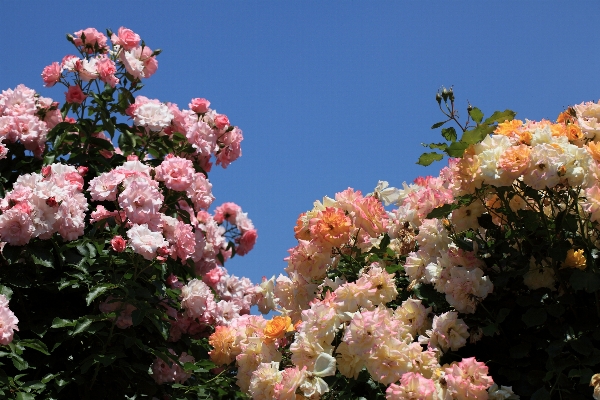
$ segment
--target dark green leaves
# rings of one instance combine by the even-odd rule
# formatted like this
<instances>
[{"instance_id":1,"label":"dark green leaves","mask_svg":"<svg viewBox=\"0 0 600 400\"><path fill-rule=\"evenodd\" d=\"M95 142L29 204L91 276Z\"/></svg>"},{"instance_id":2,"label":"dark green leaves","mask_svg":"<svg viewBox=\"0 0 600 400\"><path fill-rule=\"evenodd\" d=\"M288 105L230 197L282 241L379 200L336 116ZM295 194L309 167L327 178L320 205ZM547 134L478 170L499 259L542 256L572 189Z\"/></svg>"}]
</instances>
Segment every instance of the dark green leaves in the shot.
<instances>
[{"instance_id":1,"label":"dark green leaves","mask_svg":"<svg viewBox=\"0 0 600 400\"><path fill-rule=\"evenodd\" d=\"M433 152L429 152L431 153L425 153L420 156L418 161L417 164L425 166L427 166L431 164L435 161L439 161L443 159L443 155L439 153Z\"/></svg>"},{"instance_id":2,"label":"dark green leaves","mask_svg":"<svg viewBox=\"0 0 600 400\"><path fill-rule=\"evenodd\" d=\"M469 110L469 114L472 119L478 124L481 123L481 122L483 118L483 113L479 108L475 107L474 107Z\"/></svg>"}]
</instances>

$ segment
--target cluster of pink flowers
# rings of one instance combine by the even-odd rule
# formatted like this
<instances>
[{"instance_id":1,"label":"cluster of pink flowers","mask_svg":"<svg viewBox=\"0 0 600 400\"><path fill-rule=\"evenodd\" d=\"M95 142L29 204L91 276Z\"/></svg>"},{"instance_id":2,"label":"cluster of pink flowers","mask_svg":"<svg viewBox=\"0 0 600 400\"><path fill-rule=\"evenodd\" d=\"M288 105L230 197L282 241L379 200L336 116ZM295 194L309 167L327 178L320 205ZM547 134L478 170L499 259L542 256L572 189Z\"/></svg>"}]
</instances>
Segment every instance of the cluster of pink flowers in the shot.
<instances>
[{"instance_id":1,"label":"cluster of pink flowers","mask_svg":"<svg viewBox=\"0 0 600 400\"><path fill-rule=\"evenodd\" d=\"M64 240L74 240L83 235L85 226L85 214L88 208L87 200L82 192L84 182L81 174L84 170L79 171L74 167L62 164L52 164L43 168L41 174L37 173L23 175L19 176L12 189L0 202L0 240L18 246L27 244L32 238L48 239L55 233L59 233Z\"/></svg>"},{"instance_id":2,"label":"cluster of pink flowers","mask_svg":"<svg viewBox=\"0 0 600 400\"><path fill-rule=\"evenodd\" d=\"M4 295L0 294L0 345L7 345L11 343L14 335L14 331L18 331L17 325L19 321L14 314L8 307L9 301Z\"/></svg>"},{"instance_id":3,"label":"cluster of pink flowers","mask_svg":"<svg viewBox=\"0 0 600 400\"><path fill-rule=\"evenodd\" d=\"M111 39L113 46L112 51L107 44L108 38L102 33L93 28L89 28L78 31L71 37L73 43L82 54L81 58L74 55L66 55L61 62L54 62L43 69L42 76L45 86L52 87L57 83L62 82L68 86L67 96L67 102L81 104L86 97L81 86L81 82L88 82L98 79L114 88L120 81L119 76L123 75L121 67L134 79L148 78L156 72L158 64L154 53L149 47L141 45L141 40L139 36L127 28L121 27L117 34L112 34ZM65 76L70 73L75 73L77 82L73 86L66 83Z\"/></svg>"},{"instance_id":4,"label":"cluster of pink flowers","mask_svg":"<svg viewBox=\"0 0 600 400\"><path fill-rule=\"evenodd\" d=\"M5 146L6 143L20 142L28 150L38 157L42 154L45 148L46 136L49 130L63 120L56 103L52 99L38 96L34 91L21 84L14 89L4 90L0 95L0 159L6 158L8 150Z\"/></svg>"},{"instance_id":5,"label":"cluster of pink flowers","mask_svg":"<svg viewBox=\"0 0 600 400\"><path fill-rule=\"evenodd\" d=\"M196 335L205 331L209 326L227 326L242 315L248 315L252 306L256 305L260 298L261 287L252 283L248 278L240 278L234 275L230 275L224 267L216 266L202 276L202 280L194 279L184 285L172 275L168 282L170 286L181 290L181 313L167 306L168 312L171 319L170 341L178 341L182 334Z\"/></svg>"},{"instance_id":6,"label":"cluster of pink flowers","mask_svg":"<svg viewBox=\"0 0 600 400\"><path fill-rule=\"evenodd\" d=\"M285 260L289 263L285 270L288 276L281 275L276 279L275 294L280 307L288 311L293 320L299 320L301 311L307 308L310 301L315 298L317 285L326 275L329 269L334 268L339 258L340 249L354 245L364 250L370 249L387 230L388 216L380 201L371 196L364 197L361 192L350 188L337 194L334 199L325 196L322 203L316 201L313 209L300 215L294 230L299 243L296 247L289 250L290 256Z\"/></svg>"},{"instance_id":7,"label":"cluster of pink flowers","mask_svg":"<svg viewBox=\"0 0 600 400\"><path fill-rule=\"evenodd\" d=\"M205 99L197 98L192 99L189 105L189 109L180 110L176 104L170 103L163 103L155 99L149 99L143 96L137 96L134 103L127 109L127 114L133 119L134 125L142 128L147 132L157 132L168 135L178 132L184 135L195 150L195 156L202 167L208 172L211 167L211 157L215 155L217 164L224 168L241 156L241 142L243 138L242 131L237 127L231 125L227 116L223 114L219 114L214 110L210 108L210 102Z\"/></svg>"},{"instance_id":8,"label":"cluster of pink flowers","mask_svg":"<svg viewBox=\"0 0 600 400\"><path fill-rule=\"evenodd\" d=\"M186 372L177 362L171 361L167 362L161 358L157 357L152 366L152 376L157 384L172 383L178 383L182 384L191 377L191 373ZM184 352L178 357L178 363L184 364L187 362L194 363L195 361L194 357ZM170 348L169 352L174 355L176 354Z\"/></svg>"}]
</instances>

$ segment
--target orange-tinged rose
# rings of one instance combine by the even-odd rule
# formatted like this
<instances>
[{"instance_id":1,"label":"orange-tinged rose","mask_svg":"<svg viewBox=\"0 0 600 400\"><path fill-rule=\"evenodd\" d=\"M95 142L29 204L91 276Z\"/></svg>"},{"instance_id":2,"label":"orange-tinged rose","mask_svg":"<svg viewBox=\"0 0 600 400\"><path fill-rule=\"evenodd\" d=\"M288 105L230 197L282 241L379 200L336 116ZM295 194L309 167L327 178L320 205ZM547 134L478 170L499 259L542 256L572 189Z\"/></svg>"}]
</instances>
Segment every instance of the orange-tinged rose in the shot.
<instances>
[{"instance_id":1,"label":"orange-tinged rose","mask_svg":"<svg viewBox=\"0 0 600 400\"><path fill-rule=\"evenodd\" d=\"M506 121L498 124L497 128L495 129L494 133L498 135L511 136L515 134L519 131L523 124L522 120L515 119L510 121Z\"/></svg>"},{"instance_id":2,"label":"orange-tinged rose","mask_svg":"<svg viewBox=\"0 0 600 400\"><path fill-rule=\"evenodd\" d=\"M587 150L595 161L600 161L600 142L589 142L586 146Z\"/></svg>"},{"instance_id":3,"label":"orange-tinged rose","mask_svg":"<svg viewBox=\"0 0 600 400\"><path fill-rule=\"evenodd\" d=\"M237 354L234 353L233 345L235 340L236 331L232 328L224 326L217 326L214 333L209 338L209 343L214 349L208 353L211 359L216 365L225 365L234 361Z\"/></svg>"},{"instance_id":4,"label":"orange-tinged rose","mask_svg":"<svg viewBox=\"0 0 600 400\"><path fill-rule=\"evenodd\" d=\"M275 341L276 339L283 338L287 332L293 331L294 327L289 316L276 316L272 318L274 319L268 321L264 330L265 341Z\"/></svg>"},{"instance_id":5,"label":"orange-tinged rose","mask_svg":"<svg viewBox=\"0 0 600 400\"><path fill-rule=\"evenodd\" d=\"M318 216L310 220L310 231L312 236L318 243L332 247L338 247L348 242L350 238L350 231L352 227L352 221L344 212L344 210L333 207L327 207L325 211L319 212Z\"/></svg>"},{"instance_id":6,"label":"orange-tinged rose","mask_svg":"<svg viewBox=\"0 0 600 400\"><path fill-rule=\"evenodd\" d=\"M298 240L306 240L310 241L311 238L308 223L307 216L306 212L299 215L296 224L294 228L295 238Z\"/></svg>"},{"instance_id":7,"label":"orange-tinged rose","mask_svg":"<svg viewBox=\"0 0 600 400\"><path fill-rule=\"evenodd\" d=\"M586 269L587 265L586 259L583 253L584 253L583 249L578 250L570 249L567 254L566 260L562 263L562 268L576 268L582 270Z\"/></svg>"}]
</instances>

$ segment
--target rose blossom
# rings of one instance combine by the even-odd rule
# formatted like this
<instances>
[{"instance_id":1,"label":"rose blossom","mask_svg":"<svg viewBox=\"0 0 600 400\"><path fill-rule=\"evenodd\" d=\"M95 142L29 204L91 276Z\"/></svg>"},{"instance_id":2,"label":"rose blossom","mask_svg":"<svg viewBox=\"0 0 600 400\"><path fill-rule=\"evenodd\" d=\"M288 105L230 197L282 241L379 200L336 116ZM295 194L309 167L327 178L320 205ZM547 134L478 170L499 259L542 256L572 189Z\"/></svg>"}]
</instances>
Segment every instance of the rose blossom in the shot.
<instances>
[{"instance_id":1,"label":"rose blossom","mask_svg":"<svg viewBox=\"0 0 600 400\"><path fill-rule=\"evenodd\" d=\"M52 64L45 67L41 75L44 82L44 86L49 87L53 86L60 80L61 74L61 65L57 62L53 62Z\"/></svg>"},{"instance_id":2,"label":"rose blossom","mask_svg":"<svg viewBox=\"0 0 600 400\"><path fill-rule=\"evenodd\" d=\"M203 98L193 98L189 104L190 109L196 113L200 114L204 114L205 113L209 110L210 103L211 102Z\"/></svg>"},{"instance_id":3,"label":"rose blossom","mask_svg":"<svg viewBox=\"0 0 600 400\"><path fill-rule=\"evenodd\" d=\"M129 245L133 248L134 252L141 255L148 260L152 260L156 255L157 250L162 247L168 246L168 242L163 237L161 233L157 232L153 232L149 229L147 224L139 225L135 224L126 232L129 239Z\"/></svg>"},{"instance_id":4,"label":"rose blossom","mask_svg":"<svg viewBox=\"0 0 600 400\"><path fill-rule=\"evenodd\" d=\"M115 235L111 241L111 243L112 249L117 252L122 252L124 251L126 247L126 243L122 236L118 235L116 237Z\"/></svg>"},{"instance_id":5,"label":"rose blossom","mask_svg":"<svg viewBox=\"0 0 600 400\"><path fill-rule=\"evenodd\" d=\"M68 87L68 92L65 92L66 98L66 102L69 103L73 103L80 104L86 99L87 95L85 94L84 93L79 85L73 85Z\"/></svg>"},{"instance_id":6,"label":"rose blossom","mask_svg":"<svg viewBox=\"0 0 600 400\"><path fill-rule=\"evenodd\" d=\"M140 36L129 29L124 27L120 27L117 34L112 33L111 40L114 45L121 46L123 49L128 51L131 50L139 45L141 40Z\"/></svg>"},{"instance_id":7,"label":"rose blossom","mask_svg":"<svg viewBox=\"0 0 600 400\"><path fill-rule=\"evenodd\" d=\"M95 45L97 45L101 52L107 49L106 43L107 39L105 35L98 31L94 28L88 28L86 29L75 32L73 39L73 43L77 46L84 46L88 53L93 53ZM82 39L82 35L85 36L85 40Z\"/></svg>"},{"instance_id":8,"label":"rose blossom","mask_svg":"<svg viewBox=\"0 0 600 400\"><path fill-rule=\"evenodd\" d=\"M18 330L17 325L19 321L14 314L8 307L8 300L4 295L0 294L0 345L7 345L12 342L15 329L17 332Z\"/></svg>"}]
</instances>

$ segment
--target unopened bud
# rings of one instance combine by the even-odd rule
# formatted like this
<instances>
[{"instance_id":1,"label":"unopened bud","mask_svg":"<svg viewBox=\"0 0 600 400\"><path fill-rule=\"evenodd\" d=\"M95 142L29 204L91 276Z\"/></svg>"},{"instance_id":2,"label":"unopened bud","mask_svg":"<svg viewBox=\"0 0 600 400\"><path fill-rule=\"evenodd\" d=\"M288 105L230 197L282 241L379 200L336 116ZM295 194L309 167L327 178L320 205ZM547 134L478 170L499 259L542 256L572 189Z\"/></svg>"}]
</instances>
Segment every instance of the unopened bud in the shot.
<instances>
[{"instance_id":1,"label":"unopened bud","mask_svg":"<svg viewBox=\"0 0 600 400\"><path fill-rule=\"evenodd\" d=\"M74 38L72 34L66 34L66 37L69 42L74 43Z\"/></svg>"},{"instance_id":2,"label":"unopened bud","mask_svg":"<svg viewBox=\"0 0 600 400\"><path fill-rule=\"evenodd\" d=\"M441 104L442 97L439 92L437 93L436 94L436 100L438 104Z\"/></svg>"},{"instance_id":3,"label":"unopened bud","mask_svg":"<svg viewBox=\"0 0 600 400\"><path fill-rule=\"evenodd\" d=\"M467 111L470 113L473 109L472 105L470 103L467 108Z\"/></svg>"},{"instance_id":4,"label":"unopened bud","mask_svg":"<svg viewBox=\"0 0 600 400\"><path fill-rule=\"evenodd\" d=\"M155 50L154 50L151 56L155 56L159 55L162 51L162 49L157 49Z\"/></svg>"},{"instance_id":5,"label":"unopened bud","mask_svg":"<svg viewBox=\"0 0 600 400\"><path fill-rule=\"evenodd\" d=\"M448 98L449 94L448 90L444 87L442 91L442 97L445 102Z\"/></svg>"},{"instance_id":6,"label":"unopened bud","mask_svg":"<svg viewBox=\"0 0 600 400\"><path fill-rule=\"evenodd\" d=\"M112 37L113 33L113 31L112 30L107 28L106 33L107 31L107 36L108 38Z\"/></svg>"},{"instance_id":7,"label":"unopened bud","mask_svg":"<svg viewBox=\"0 0 600 400\"><path fill-rule=\"evenodd\" d=\"M454 97L453 90L454 89L450 88L449 93L449 98L452 103L454 101Z\"/></svg>"}]
</instances>

